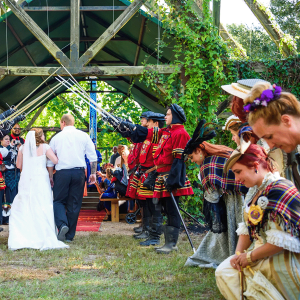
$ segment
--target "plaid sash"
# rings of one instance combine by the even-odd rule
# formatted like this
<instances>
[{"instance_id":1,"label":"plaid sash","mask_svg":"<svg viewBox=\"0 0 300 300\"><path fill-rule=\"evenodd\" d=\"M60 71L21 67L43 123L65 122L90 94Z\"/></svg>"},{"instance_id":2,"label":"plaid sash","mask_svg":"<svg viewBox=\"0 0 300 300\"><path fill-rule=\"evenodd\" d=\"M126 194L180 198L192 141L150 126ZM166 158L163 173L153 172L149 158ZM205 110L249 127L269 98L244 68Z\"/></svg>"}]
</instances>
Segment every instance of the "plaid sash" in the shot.
<instances>
[{"instance_id":1,"label":"plaid sash","mask_svg":"<svg viewBox=\"0 0 300 300\"><path fill-rule=\"evenodd\" d=\"M292 182L286 179L280 179L275 181L266 187L261 196L265 196L268 198L269 202L267 206L265 215L269 215L271 213L275 213L270 217L275 217L278 213L283 218L286 225L290 225L296 230L299 236L300 214L300 193Z\"/></svg>"},{"instance_id":2,"label":"plaid sash","mask_svg":"<svg viewBox=\"0 0 300 300\"><path fill-rule=\"evenodd\" d=\"M200 172L202 183L204 190L208 191L211 189L221 188L224 193L227 193L227 191L231 191L236 192L240 194L246 194L248 190L245 186L235 182L235 175L231 170L226 174L223 173L223 169L225 164L226 164L227 158L222 157L218 156L208 156L203 162L200 168Z\"/></svg>"}]
</instances>

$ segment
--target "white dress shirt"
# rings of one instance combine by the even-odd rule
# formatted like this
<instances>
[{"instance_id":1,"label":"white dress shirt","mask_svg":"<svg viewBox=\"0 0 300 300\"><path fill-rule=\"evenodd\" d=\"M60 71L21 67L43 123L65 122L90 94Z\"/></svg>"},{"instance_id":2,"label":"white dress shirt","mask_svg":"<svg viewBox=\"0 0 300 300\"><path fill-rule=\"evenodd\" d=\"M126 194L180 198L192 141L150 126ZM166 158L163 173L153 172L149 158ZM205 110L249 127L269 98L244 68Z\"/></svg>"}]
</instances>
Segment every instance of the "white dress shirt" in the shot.
<instances>
[{"instance_id":1,"label":"white dress shirt","mask_svg":"<svg viewBox=\"0 0 300 300\"><path fill-rule=\"evenodd\" d=\"M97 157L94 145L88 134L76 129L74 126L65 126L61 132L56 135L51 139L50 146L58 158L58 163L55 167L56 170L71 169L77 167L82 167L86 168L85 153L90 162L97 162ZM49 159L47 162L47 167L53 167L54 165Z\"/></svg>"},{"instance_id":2,"label":"white dress shirt","mask_svg":"<svg viewBox=\"0 0 300 300\"><path fill-rule=\"evenodd\" d=\"M114 169L115 168L120 167L121 169L121 156L118 156L115 161Z\"/></svg>"}]
</instances>

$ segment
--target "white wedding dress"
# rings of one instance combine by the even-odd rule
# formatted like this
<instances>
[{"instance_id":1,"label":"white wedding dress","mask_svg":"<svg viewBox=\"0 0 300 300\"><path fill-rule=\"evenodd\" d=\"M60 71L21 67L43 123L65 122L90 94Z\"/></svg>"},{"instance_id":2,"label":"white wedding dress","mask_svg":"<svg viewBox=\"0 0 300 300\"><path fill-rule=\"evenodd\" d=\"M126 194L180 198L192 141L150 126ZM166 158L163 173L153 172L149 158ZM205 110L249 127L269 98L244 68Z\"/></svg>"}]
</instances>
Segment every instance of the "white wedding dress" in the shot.
<instances>
[{"instance_id":1,"label":"white wedding dress","mask_svg":"<svg viewBox=\"0 0 300 300\"><path fill-rule=\"evenodd\" d=\"M48 172L46 168L46 152L49 148L48 144L43 144L38 147L43 147L42 155L38 156L34 131L30 131L27 135L25 144L20 149L23 154L23 163L21 175L18 188L18 193L15 198L11 208L11 213L9 223L9 233L8 246L9 250L15 250L25 248L30 248L44 250L62 248L68 248L70 247L57 239L54 220L53 203L53 199Z\"/></svg>"}]
</instances>

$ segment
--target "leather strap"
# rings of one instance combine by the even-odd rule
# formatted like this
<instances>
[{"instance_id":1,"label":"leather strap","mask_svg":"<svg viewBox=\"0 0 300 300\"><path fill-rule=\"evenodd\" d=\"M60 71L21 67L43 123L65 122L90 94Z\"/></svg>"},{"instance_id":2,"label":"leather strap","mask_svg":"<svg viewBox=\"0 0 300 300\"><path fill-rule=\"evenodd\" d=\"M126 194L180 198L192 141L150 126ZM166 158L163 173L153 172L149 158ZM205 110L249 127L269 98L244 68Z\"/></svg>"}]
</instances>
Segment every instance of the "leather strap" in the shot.
<instances>
[{"instance_id":1,"label":"leather strap","mask_svg":"<svg viewBox=\"0 0 300 300\"><path fill-rule=\"evenodd\" d=\"M151 172L160 168L168 166L167 164L161 164L163 165L159 165L152 167L152 168L145 171L145 174L147 174Z\"/></svg>"}]
</instances>

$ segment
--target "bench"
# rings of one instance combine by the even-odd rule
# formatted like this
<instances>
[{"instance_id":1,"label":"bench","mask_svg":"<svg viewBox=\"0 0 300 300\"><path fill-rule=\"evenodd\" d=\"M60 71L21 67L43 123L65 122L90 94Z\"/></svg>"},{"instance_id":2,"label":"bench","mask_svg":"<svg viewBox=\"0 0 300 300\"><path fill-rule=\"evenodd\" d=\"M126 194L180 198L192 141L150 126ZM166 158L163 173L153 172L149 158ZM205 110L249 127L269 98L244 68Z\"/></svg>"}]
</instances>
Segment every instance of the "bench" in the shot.
<instances>
[{"instance_id":1,"label":"bench","mask_svg":"<svg viewBox=\"0 0 300 300\"><path fill-rule=\"evenodd\" d=\"M119 214L119 201L125 201L132 200L131 198L127 197L122 197L118 198L111 198L101 199L99 200L103 202L106 201L110 201L111 203L111 221L114 222L119 222L120 217Z\"/></svg>"}]
</instances>

